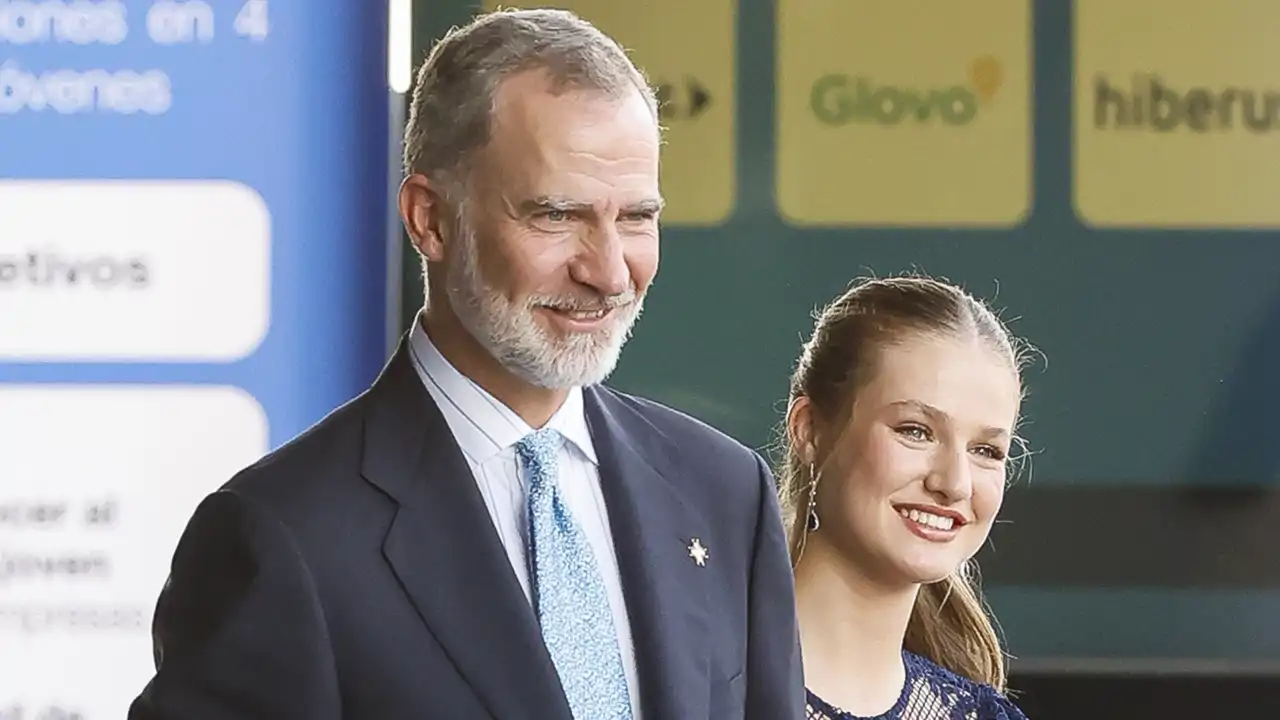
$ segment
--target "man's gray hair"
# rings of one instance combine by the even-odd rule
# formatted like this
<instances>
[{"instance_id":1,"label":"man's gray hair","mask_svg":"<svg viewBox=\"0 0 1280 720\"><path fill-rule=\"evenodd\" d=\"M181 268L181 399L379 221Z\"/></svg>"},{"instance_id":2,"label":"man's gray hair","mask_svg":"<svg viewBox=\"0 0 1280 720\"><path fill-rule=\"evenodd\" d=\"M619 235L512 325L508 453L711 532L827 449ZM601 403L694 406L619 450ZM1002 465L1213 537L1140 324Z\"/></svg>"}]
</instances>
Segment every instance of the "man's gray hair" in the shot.
<instances>
[{"instance_id":1,"label":"man's gray hair","mask_svg":"<svg viewBox=\"0 0 1280 720\"><path fill-rule=\"evenodd\" d=\"M639 90L657 119L657 101L652 88L621 47L593 25L569 11L552 9L503 10L482 15L466 26L454 28L436 44L417 75L405 136L403 161L405 174L420 173L447 188L463 181L470 155L489 143L496 92L503 79L525 71L540 70L546 72L555 92L573 89L594 90L618 99Z\"/></svg>"}]
</instances>

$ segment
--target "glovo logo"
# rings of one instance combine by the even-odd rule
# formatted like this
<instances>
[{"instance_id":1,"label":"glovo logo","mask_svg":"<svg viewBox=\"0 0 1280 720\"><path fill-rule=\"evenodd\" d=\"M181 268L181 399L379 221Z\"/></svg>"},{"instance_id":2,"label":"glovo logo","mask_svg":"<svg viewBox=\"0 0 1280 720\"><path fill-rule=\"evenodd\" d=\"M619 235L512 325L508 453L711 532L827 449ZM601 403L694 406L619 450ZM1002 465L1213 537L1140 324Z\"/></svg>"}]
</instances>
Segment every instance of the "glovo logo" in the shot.
<instances>
[{"instance_id":1,"label":"glovo logo","mask_svg":"<svg viewBox=\"0 0 1280 720\"><path fill-rule=\"evenodd\" d=\"M974 59L968 66L968 84L936 87L913 87L882 84L865 75L827 74L818 78L811 87L810 108L816 118L822 123L833 126L860 124L899 126L903 124L961 126L970 124L991 103L1003 84L1003 69L999 60L988 54Z\"/></svg>"}]
</instances>

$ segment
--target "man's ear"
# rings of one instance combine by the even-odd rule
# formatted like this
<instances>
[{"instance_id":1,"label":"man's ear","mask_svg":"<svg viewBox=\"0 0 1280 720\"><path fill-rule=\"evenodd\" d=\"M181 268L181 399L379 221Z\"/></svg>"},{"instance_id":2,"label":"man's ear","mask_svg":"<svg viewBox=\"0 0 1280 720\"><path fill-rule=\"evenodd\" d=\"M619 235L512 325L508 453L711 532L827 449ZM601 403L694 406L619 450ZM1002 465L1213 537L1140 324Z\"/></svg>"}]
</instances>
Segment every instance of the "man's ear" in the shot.
<instances>
[{"instance_id":1,"label":"man's ear","mask_svg":"<svg viewBox=\"0 0 1280 720\"><path fill-rule=\"evenodd\" d=\"M786 417L786 423L788 442L790 446L803 463L809 464L816 462L816 453L817 440L812 402L807 396L801 395L793 399L789 405Z\"/></svg>"},{"instance_id":2,"label":"man's ear","mask_svg":"<svg viewBox=\"0 0 1280 720\"><path fill-rule=\"evenodd\" d=\"M449 223L449 209L439 188L424 175L413 174L405 178L400 187L398 197L398 208L402 222L411 241L420 254L429 262L443 261L447 237L446 233Z\"/></svg>"}]
</instances>

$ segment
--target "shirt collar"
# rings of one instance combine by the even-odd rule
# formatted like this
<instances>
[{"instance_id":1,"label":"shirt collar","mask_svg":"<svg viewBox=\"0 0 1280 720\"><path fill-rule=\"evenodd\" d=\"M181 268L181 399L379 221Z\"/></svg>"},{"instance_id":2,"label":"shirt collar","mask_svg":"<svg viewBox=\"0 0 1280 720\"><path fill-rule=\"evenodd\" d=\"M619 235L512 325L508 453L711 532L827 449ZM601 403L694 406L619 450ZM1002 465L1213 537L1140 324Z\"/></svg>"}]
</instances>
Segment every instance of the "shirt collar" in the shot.
<instances>
[{"instance_id":1,"label":"shirt collar","mask_svg":"<svg viewBox=\"0 0 1280 720\"><path fill-rule=\"evenodd\" d=\"M473 462L482 463L512 447L533 430L520 416L454 367L431 342L419 317L410 332L410 348L426 382L432 384L450 407L441 407L462 450ZM546 426L556 430L586 459L595 465L598 461L586 421L582 388L574 387Z\"/></svg>"}]
</instances>

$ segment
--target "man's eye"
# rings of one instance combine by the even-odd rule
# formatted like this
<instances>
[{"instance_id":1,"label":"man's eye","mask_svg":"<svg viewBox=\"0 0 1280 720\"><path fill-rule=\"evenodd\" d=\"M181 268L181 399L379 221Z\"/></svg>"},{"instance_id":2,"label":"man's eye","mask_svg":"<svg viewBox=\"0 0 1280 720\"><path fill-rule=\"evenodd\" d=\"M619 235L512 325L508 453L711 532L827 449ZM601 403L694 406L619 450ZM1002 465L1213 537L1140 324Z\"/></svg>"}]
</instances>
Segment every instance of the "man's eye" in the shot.
<instances>
[{"instance_id":1,"label":"man's eye","mask_svg":"<svg viewBox=\"0 0 1280 720\"><path fill-rule=\"evenodd\" d=\"M895 429L899 434L918 442L928 441L931 436L927 428L916 424L905 424Z\"/></svg>"},{"instance_id":2,"label":"man's eye","mask_svg":"<svg viewBox=\"0 0 1280 720\"><path fill-rule=\"evenodd\" d=\"M548 210L542 213L542 217L551 222L562 222L568 220L569 216L567 212L563 210Z\"/></svg>"}]
</instances>

